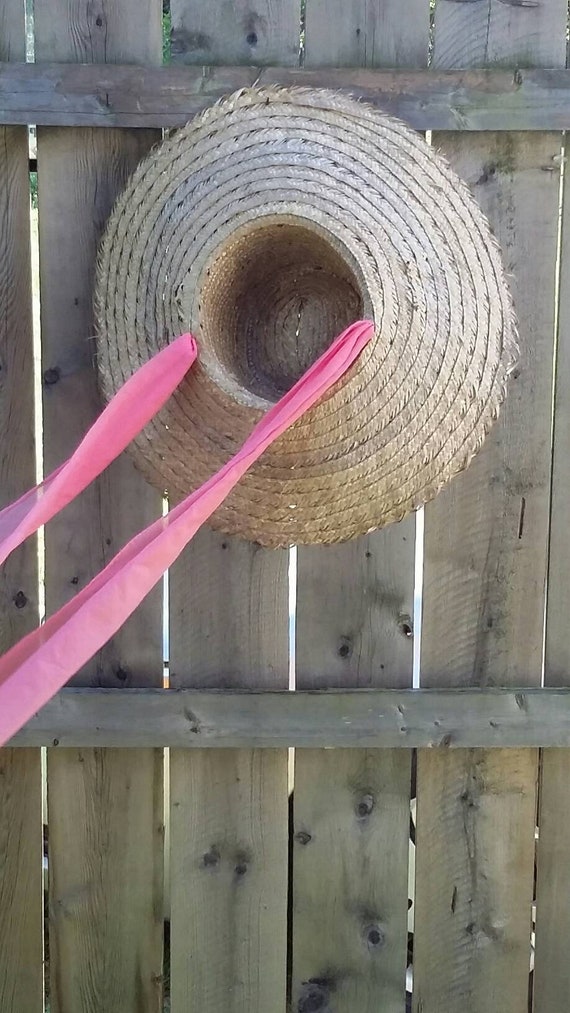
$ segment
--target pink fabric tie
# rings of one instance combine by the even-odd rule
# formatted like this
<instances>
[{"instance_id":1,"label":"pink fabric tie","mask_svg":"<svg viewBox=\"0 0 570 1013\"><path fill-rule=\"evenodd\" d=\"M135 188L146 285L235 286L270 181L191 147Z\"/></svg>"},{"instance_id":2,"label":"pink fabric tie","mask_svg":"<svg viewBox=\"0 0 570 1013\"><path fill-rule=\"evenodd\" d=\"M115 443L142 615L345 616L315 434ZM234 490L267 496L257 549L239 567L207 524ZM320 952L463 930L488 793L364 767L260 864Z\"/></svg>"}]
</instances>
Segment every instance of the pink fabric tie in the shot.
<instances>
[{"instance_id":1,"label":"pink fabric tie","mask_svg":"<svg viewBox=\"0 0 570 1013\"><path fill-rule=\"evenodd\" d=\"M57 469L39 485L0 512L0 565L8 555L29 536L50 520L82 491L114 460L166 402L197 357L197 347L194 338L187 333L177 339L140 368L119 390L88 432L71 458Z\"/></svg>"},{"instance_id":2,"label":"pink fabric tie","mask_svg":"<svg viewBox=\"0 0 570 1013\"><path fill-rule=\"evenodd\" d=\"M318 400L350 367L372 336L373 324L362 320L348 328L280 401L259 422L241 449L219 472L162 518L134 537L93 580L44 624L20 641L0 659L0 745L4 743L78 671L122 625L179 555L198 529L219 506L241 477L270 444ZM55 486L64 469L71 468L70 487L77 491L88 483L87 473L98 474L111 458L109 447L101 447L98 440L90 444L95 460L74 479L72 464L77 455L50 477L48 491ZM35 491L29 494L32 510L11 514L17 504L2 513L18 519L18 526L7 529L11 547L19 543L17 532L34 530L38 515L47 518ZM130 383L130 393L126 399L139 397L136 380L150 362L130 380L116 397L123 396ZM61 504L67 503L77 493L60 489ZM148 420L142 409L139 418L143 425ZM124 445L122 433L117 442ZM18 503L29 502L24 496ZM92 430L81 446L89 440Z\"/></svg>"}]
</instances>

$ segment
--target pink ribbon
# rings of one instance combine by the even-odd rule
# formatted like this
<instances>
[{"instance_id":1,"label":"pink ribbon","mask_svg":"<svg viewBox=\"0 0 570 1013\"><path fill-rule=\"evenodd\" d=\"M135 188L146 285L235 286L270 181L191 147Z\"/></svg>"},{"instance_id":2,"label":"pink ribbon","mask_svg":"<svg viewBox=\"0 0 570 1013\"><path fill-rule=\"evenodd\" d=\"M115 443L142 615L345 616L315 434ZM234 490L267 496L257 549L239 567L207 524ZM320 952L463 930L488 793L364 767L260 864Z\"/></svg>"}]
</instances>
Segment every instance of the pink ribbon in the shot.
<instances>
[{"instance_id":1,"label":"pink ribbon","mask_svg":"<svg viewBox=\"0 0 570 1013\"><path fill-rule=\"evenodd\" d=\"M219 506L241 477L270 444L318 400L350 367L372 336L373 324L362 320L348 328L280 401L268 411L237 454L198 490L190 495L170 512L133 538L93 580L44 624L19 642L0 659L0 745L9 740L122 625L179 555L198 529ZM84 471L76 487L85 486ZM102 470L96 463L94 474Z\"/></svg>"},{"instance_id":2,"label":"pink ribbon","mask_svg":"<svg viewBox=\"0 0 570 1013\"><path fill-rule=\"evenodd\" d=\"M178 338L137 370L116 394L88 432L72 456L39 485L0 512L0 565L8 555L29 536L50 520L82 491L114 460L166 402L196 358L197 348L194 338L188 334Z\"/></svg>"}]
</instances>

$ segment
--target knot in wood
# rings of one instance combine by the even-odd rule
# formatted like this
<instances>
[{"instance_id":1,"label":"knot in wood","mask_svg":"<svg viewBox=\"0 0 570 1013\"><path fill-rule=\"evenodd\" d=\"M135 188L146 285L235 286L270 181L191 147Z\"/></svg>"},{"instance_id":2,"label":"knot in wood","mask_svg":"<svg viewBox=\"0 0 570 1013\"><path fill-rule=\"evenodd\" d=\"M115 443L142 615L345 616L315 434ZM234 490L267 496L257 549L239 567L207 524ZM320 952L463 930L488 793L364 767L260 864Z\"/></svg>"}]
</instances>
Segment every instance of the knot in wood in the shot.
<instances>
[{"instance_id":1,"label":"knot in wood","mask_svg":"<svg viewBox=\"0 0 570 1013\"><path fill-rule=\"evenodd\" d=\"M356 813L359 819L364 820L371 814L374 807L375 801L373 794L363 794L356 804Z\"/></svg>"},{"instance_id":2,"label":"knot in wood","mask_svg":"<svg viewBox=\"0 0 570 1013\"><path fill-rule=\"evenodd\" d=\"M407 614L399 615L398 622L398 627L403 636L407 638L413 638L413 624L411 616Z\"/></svg>"},{"instance_id":3,"label":"knot in wood","mask_svg":"<svg viewBox=\"0 0 570 1013\"><path fill-rule=\"evenodd\" d=\"M204 868L214 868L219 864L221 856L218 848L214 845L212 845L208 852L203 855L202 864Z\"/></svg>"},{"instance_id":4,"label":"knot in wood","mask_svg":"<svg viewBox=\"0 0 570 1013\"><path fill-rule=\"evenodd\" d=\"M310 980L303 984L303 989L298 1002L297 1009L297 1013L324 1013L327 1007L330 993L328 985L322 981L316 980Z\"/></svg>"},{"instance_id":5,"label":"knot in wood","mask_svg":"<svg viewBox=\"0 0 570 1013\"><path fill-rule=\"evenodd\" d=\"M45 385L48 386L56 384L60 379L61 375L58 367L53 367L45 370L43 377Z\"/></svg>"},{"instance_id":6,"label":"knot in wood","mask_svg":"<svg viewBox=\"0 0 570 1013\"><path fill-rule=\"evenodd\" d=\"M340 643L338 649L338 655L344 659L348 659L352 654L352 643L350 637L344 636L340 638Z\"/></svg>"},{"instance_id":7,"label":"knot in wood","mask_svg":"<svg viewBox=\"0 0 570 1013\"><path fill-rule=\"evenodd\" d=\"M306 846L312 839L312 835L306 831L302 830L302 831L297 832L295 836L295 840L301 845Z\"/></svg>"},{"instance_id":8,"label":"knot in wood","mask_svg":"<svg viewBox=\"0 0 570 1013\"><path fill-rule=\"evenodd\" d=\"M375 924L367 927L365 931L365 937L369 949L374 950L379 950L385 945L385 933L379 925Z\"/></svg>"}]
</instances>

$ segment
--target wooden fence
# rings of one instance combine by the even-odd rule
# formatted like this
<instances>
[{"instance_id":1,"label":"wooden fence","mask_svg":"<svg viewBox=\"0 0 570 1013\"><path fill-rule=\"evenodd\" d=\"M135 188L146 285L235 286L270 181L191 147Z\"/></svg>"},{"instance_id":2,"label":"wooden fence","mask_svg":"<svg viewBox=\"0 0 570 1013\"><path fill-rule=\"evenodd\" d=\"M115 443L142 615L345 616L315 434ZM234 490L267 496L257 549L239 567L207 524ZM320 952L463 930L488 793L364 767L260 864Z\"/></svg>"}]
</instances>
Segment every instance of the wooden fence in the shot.
<instances>
[{"instance_id":1,"label":"wooden fence","mask_svg":"<svg viewBox=\"0 0 570 1013\"><path fill-rule=\"evenodd\" d=\"M285 1013L404 1013L410 988L414 1013L564 1013L570 1006L570 682L568 505L570 501L570 248L564 130L570 128L570 80L566 66L567 0L256 0L171 0L171 62L164 69L161 0L34 0L35 65L26 65L24 0L0 0L0 496L7 503L35 482L35 393L28 125L37 125L43 460L46 473L68 455L99 411L91 303L96 248L112 204L131 171L167 127L182 123L217 97L256 80L344 87L426 130L472 187L502 246L520 318L522 354L502 417L473 466L425 509L421 638L414 628L415 518L339 547L297 549L295 574L288 555L202 530L168 576L169 689L163 688L163 594L159 587L105 649L0 754L0 1013ZM45 556L32 540L13 555L0 574L0 650L36 626L44 604L49 614L76 593L130 536L162 512L162 498L137 474L127 455L45 529ZM169 746L169 883L164 880L164 746ZM296 594L295 695L290 688L290 577ZM415 886L409 890L411 800L415 799ZM42 858L47 837L49 882L44 894ZM414 644L421 689L412 690ZM170 887L170 923L164 923L164 893ZM47 831L41 794L47 776Z\"/></svg>"}]
</instances>

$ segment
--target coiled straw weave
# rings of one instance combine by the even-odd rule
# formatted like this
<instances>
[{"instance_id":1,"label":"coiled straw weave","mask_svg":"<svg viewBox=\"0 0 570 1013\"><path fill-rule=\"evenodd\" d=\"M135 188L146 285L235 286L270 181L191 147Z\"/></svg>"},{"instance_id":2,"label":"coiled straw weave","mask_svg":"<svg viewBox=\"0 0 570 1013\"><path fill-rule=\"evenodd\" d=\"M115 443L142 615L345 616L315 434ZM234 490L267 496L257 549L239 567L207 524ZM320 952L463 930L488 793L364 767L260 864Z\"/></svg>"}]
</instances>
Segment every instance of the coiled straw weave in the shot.
<instances>
[{"instance_id":1,"label":"coiled straw weave","mask_svg":"<svg viewBox=\"0 0 570 1013\"><path fill-rule=\"evenodd\" d=\"M498 249L485 219L466 187L423 139L401 123L351 99L324 91L265 89L241 91L223 100L166 140L141 163L114 209L102 244L96 284L98 351L104 390L109 397L140 364L172 337L190 329L199 341L201 361L135 446L138 462L149 479L176 498L198 486L235 452L265 408L277 399L345 326L359 318L373 318L377 334L343 382L269 450L214 516L213 526L269 546L341 541L396 521L433 497L450 478L469 464L497 415L517 346L513 311Z\"/></svg>"}]
</instances>

